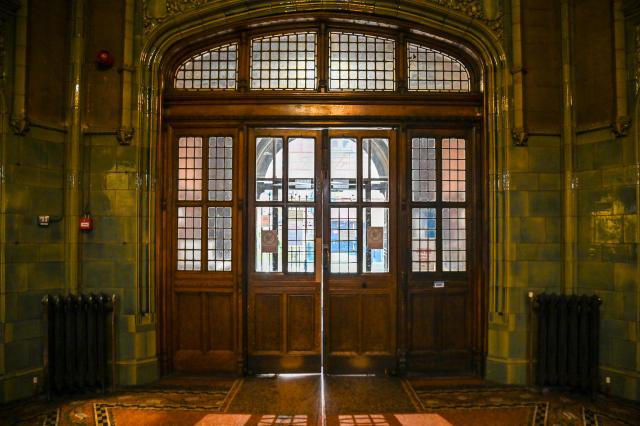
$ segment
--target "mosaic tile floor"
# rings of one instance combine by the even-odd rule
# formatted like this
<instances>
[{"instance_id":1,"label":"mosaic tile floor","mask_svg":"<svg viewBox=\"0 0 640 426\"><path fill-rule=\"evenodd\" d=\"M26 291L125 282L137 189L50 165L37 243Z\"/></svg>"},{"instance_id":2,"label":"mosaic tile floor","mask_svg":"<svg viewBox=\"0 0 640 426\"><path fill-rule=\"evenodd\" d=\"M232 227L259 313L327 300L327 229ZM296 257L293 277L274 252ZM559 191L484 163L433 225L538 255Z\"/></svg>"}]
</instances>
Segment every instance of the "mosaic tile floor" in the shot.
<instances>
[{"instance_id":1,"label":"mosaic tile floor","mask_svg":"<svg viewBox=\"0 0 640 426\"><path fill-rule=\"evenodd\" d=\"M303 426L466 426L486 425L495 426L557 426L619 426L640 425L640 404L600 397L594 401L581 396L558 392L540 392L520 387L498 386L475 379L445 380L412 378L404 379L381 377L317 376L288 377L279 376L270 378L220 379L192 378L169 378L150 386L121 389L115 393L83 395L49 402L43 396L0 406L0 425L95 426L195 425L202 426L257 426L280 425Z\"/></svg>"}]
</instances>

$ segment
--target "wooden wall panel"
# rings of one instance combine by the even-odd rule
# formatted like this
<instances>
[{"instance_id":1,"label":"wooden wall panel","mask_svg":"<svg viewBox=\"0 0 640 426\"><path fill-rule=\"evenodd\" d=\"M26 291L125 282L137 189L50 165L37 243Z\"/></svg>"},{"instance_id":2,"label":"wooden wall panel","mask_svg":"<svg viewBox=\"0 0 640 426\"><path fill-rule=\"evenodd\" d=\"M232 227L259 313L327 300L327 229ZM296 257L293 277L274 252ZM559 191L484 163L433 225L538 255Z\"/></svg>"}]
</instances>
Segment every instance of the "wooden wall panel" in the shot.
<instances>
[{"instance_id":1,"label":"wooden wall panel","mask_svg":"<svg viewBox=\"0 0 640 426\"><path fill-rule=\"evenodd\" d=\"M522 4L523 60L525 71L524 82L526 126L530 132L542 132L559 133L562 125L562 56L561 41L560 0L523 0Z\"/></svg>"},{"instance_id":2,"label":"wooden wall panel","mask_svg":"<svg viewBox=\"0 0 640 426\"><path fill-rule=\"evenodd\" d=\"M329 322L330 332L329 352L358 352L359 330L359 323L360 299L358 295L331 295L329 307Z\"/></svg>"},{"instance_id":3,"label":"wooden wall panel","mask_svg":"<svg viewBox=\"0 0 640 426\"><path fill-rule=\"evenodd\" d=\"M316 350L316 341L315 337L318 332L316 328L316 305L317 305L314 294L299 295L288 295L287 300L287 323L288 327L287 340L287 351L312 351Z\"/></svg>"},{"instance_id":4,"label":"wooden wall panel","mask_svg":"<svg viewBox=\"0 0 640 426\"><path fill-rule=\"evenodd\" d=\"M575 65L574 70L576 119L579 130L601 125L608 125L613 121L614 113L614 71L614 55L612 5L611 0L581 0L574 3L574 25Z\"/></svg>"},{"instance_id":5,"label":"wooden wall panel","mask_svg":"<svg viewBox=\"0 0 640 426\"><path fill-rule=\"evenodd\" d=\"M31 0L29 8L28 73L27 105L28 113L34 121L44 123L59 125L63 124L65 119L67 94L68 90L69 49L70 25L69 27L71 2L64 0Z\"/></svg>"},{"instance_id":6,"label":"wooden wall panel","mask_svg":"<svg viewBox=\"0 0 640 426\"><path fill-rule=\"evenodd\" d=\"M254 295L254 317L252 322L254 328L253 332L255 345L253 351L280 351L282 344L282 323L283 325L281 300L282 298L280 294L264 294L258 293Z\"/></svg>"},{"instance_id":7,"label":"wooden wall panel","mask_svg":"<svg viewBox=\"0 0 640 426\"><path fill-rule=\"evenodd\" d=\"M178 341L178 350L202 350L202 330L203 325L202 310L202 299L200 293L176 293L177 303L177 313L176 330Z\"/></svg>"},{"instance_id":8,"label":"wooden wall panel","mask_svg":"<svg viewBox=\"0 0 640 426\"><path fill-rule=\"evenodd\" d=\"M214 350L225 350L232 351L235 349L234 340L234 299L233 294L208 294L207 298L208 326L209 344L207 349Z\"/></svg>"},{"instance_id":9,"label":"wooden wall panel","mask_svg":"<svg viewBox=\"0 0 640 426\"><path fill-rule=\"evenodd\" d=\"M389 296L384 293L379 295L361 295L362 320L361 327L361 351L364 353L387 353L391 352L392 344L390 340L391 330L395 323L391 315L391 309Z\"/></svg>"}]
</instances>

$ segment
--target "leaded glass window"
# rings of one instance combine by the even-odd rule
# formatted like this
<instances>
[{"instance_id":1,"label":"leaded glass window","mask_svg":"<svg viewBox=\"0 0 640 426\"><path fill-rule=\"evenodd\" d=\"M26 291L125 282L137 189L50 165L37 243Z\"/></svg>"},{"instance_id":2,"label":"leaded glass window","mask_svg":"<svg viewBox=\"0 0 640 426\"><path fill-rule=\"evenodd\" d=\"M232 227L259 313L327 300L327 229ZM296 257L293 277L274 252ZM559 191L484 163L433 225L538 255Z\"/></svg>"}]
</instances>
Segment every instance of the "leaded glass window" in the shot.
<instances>
[{"instance_id":1,"label":"leaded glass window","mask_svg":"<svg viewBox=\"0 0 640 426\"><path fill-rule=\"evenodd\" d=\"M420 45L409 43L407 52L408 68L408 90L413 91L454 92L470 92L470 76L466 67L458 60L442 52Z\"/></svg>"},{"instance_id":2,"label":"leaded glass window","mask_svg":"<svg viewBox=\"0 0 640 426\"><path fill-rule=\"evenodd\" d=\"M174 79L174 87L178 89L197 90L234 90L236 87L238 63L238 46L236 42L211 49L207 51L193 56L179 66Z\"/></svg>"},{"instance_id":3,"label":"leaded glass window","mask_svg":"<svg viewBox=\"0 0 640 426\"><path fill-rule=\"evenodd\" d=\"M387 38L362 34L342 32L330 32L329 89L335 91L395 91L395 41Z\"/></svg>"},{"instance_id":4,"label":"leaded glass window","mask_svg":"<svg viewBox=\"0 0 640 426\"><path fill-rule=\"evenodd\" d=\"M250 89L265 90L275 89L286 90L315 90L317 73L316 48L316 32L302 32L255 38L251 40L250 81Z\"/></svg>"},{"instance_id":5,"label":"leaded glass window","mask_svg":"<svg viewBox=\"0 0 640 426\"><path fill-rule=\"evenodd\" d=\"M462 138L448 137L413 137L411 141L411 178L412 182L411 259L412 272L453 272L466 271L467 267L467 193L467 170L468 164L466 140Z\"/></svg>"}]
</instances>

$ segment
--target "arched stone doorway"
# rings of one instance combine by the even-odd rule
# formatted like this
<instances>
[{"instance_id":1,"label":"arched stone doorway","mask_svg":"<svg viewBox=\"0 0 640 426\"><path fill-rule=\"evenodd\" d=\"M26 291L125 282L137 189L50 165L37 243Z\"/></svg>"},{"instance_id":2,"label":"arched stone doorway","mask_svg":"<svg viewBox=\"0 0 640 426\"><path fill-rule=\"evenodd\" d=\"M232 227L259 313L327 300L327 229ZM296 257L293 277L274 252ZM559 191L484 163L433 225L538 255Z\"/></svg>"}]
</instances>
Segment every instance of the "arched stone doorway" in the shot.
<instances>
[{"instance_id":1,"label":"arched stone doorway","mask_svg":"<svg viewBox=\"0 0 640 426\"><path fill-rule=\"evenodd\" d=\"M156 200L157 274L160 328L159 350L163 355L165 371L176 369L242 371L314 371L323 363L338 372L378 372L405 369L435 372L480 372L486 345L485 279L494 267L483 254L490 244L487 240L490 192L486 181L496 161L494 140L504 124L492 109L499 89L492 45L466 29L470 50L457 34L454 45L442 38L442 27L430 38L428 27L379 15L347 16L338 11L310 16L300 12L277 20L283 31L345 32L391 38L402 47L400 64L407 60L405 32L415 30L408 38L467 59L476 85L475 99L435 94L415 97L394 86L393 96L353 92L333 94L318 75L314 94L252 92L248 80L238 82L237 98L182 95L169 89L163 93L164 106L149 104L143 128L162 137L157 153L159 188ZM307 279L287 276L275 285L270 275L263 286L256 265L258 209L271 208L282 212L294 208L283 199L282 204L261 204L254 191L259 177L255 167L259 141L280 138L285 146L291 140L314 139L315 168L309 178L321 183L317 198L305 208L314 208L313 269ZM176 302L177 262L178 209L197 206L177 201L178 151L182 139L187 149L191 137L204 140L202 150L211 150L210 141L231 138L233 146L234 192L230 200L200 205L200 212L230 208L234 248L231 271L216 271L228 281L212 291L201 291L206 282L218 282L206 276L204 263L200 267L203 277L186 273L186 299ZM465 221L468 244L465 249L474 265L463 278L414 273L411 259L412 237L402 234L413 221L411 214L429 214L430 208L437 210L436 272L443 272L443 214L454 206L419 205L411 193L411 144L431 139L435 142L438 174L442 173L444 141L463 140L470 149L468 201L462 208L474 217ZM333 139L355 140L356 162L362 161L365 140L388 139L391 148L388 205L365 205L363 190L356 187L356 204L347 206L356 212L356 272L347 279L335 276L335 294L331 295L331 262L325 267L332 226L331 213L341 205L332 205L330 177ZM149 63L163 70L161 79L146 81L156 89L174 82L180 61L234 37L247 48L253 38L274 32L261 30L261 23L273 22L275 18L248 19L244 16L213 31L192 31L202 37L182 39L176 35L155 40L156 50L149 48ZM363 248L367 243L363 220L367 208L387 208L390 215L385 232L390 253L387 274L366 276ZM470 284L448 311L441 297L449 289L460 295L457 281ZM451 345L452 352L433 350L456 333L463 337ZM325 334L332 324L353 325L348 337L341 336L344 326ZM208 240L201 236L201 260L206 261ZM199 314L182 323L177 317L180 311ZM263 330L258 330L275 312L279 319ZM429 264L429 254L417 253L417 263ZM435 329L416 331L416 324L437 325ZM441 175L437 176L437 199L442 199ZM356 169L356 186L368 179ZM365 28L372 23L383 24L375 31ZM318 58L319 66L326 66L329 57ZM460 359L447 368L441 362L456 359ZM282 290L293 282L297 292ZM159 130L160 116L167 131ZM208 342L198 349L194 341ZM217 321L221 329L209 327Z\"/></svg>"}]
</instances>

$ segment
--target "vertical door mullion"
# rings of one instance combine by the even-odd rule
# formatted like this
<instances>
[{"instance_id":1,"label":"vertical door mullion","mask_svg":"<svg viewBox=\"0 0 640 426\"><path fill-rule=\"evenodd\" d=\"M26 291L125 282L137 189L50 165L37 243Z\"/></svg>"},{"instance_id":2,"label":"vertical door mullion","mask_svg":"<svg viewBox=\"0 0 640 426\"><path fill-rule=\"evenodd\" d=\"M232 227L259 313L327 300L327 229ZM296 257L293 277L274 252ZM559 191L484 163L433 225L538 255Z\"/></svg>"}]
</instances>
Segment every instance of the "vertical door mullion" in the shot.
<instances>
[{"instance_id":1,"label":"vertical door mullion","mask_svg":"<svg viewBox=\"0 0 640 426\"><path fill-rule=\"evenodd\" d=\"M363 200L363 193L362 189L363 185L362 148L362 137L357 135L356 140L356 194L357 194L356 201L356 214L357 246L357 265L356 274L362 274L363 270L362 266L363 258L363 252L364 248L363 243L363 212L362 212L364 203Z\"/></svg>"},{"instance_id":2,"label":"vertical door mullion","mask_svg":"<svg viewBox=\"0 0 640 426\"><path fill-rule=\"evenodd\" d=\"M435 145L436 159L436 200L435 204L436 216L436 272L440 272L443 273L443 255L442 250L443 246L442 242L443 238L443 211L442 207L443 203L442 198L442 154L441 150L442 146L442 138L437 136Z\"/></svg>"},{"instance_id":3,"label":"vertical door mullion","mask_svg":"<svg viewBox=\"0 0 640 426\"><path fill-rule=\"evenodd\" d=\"M282 214L283 216L282 221L283 225L282 234L282 269L283 273L288 273L288 204L288 163L289 165L288 156L288 149L290 136L284 135L282 137L283 142L282 180Z\"/></svg>"}]
</instances>

